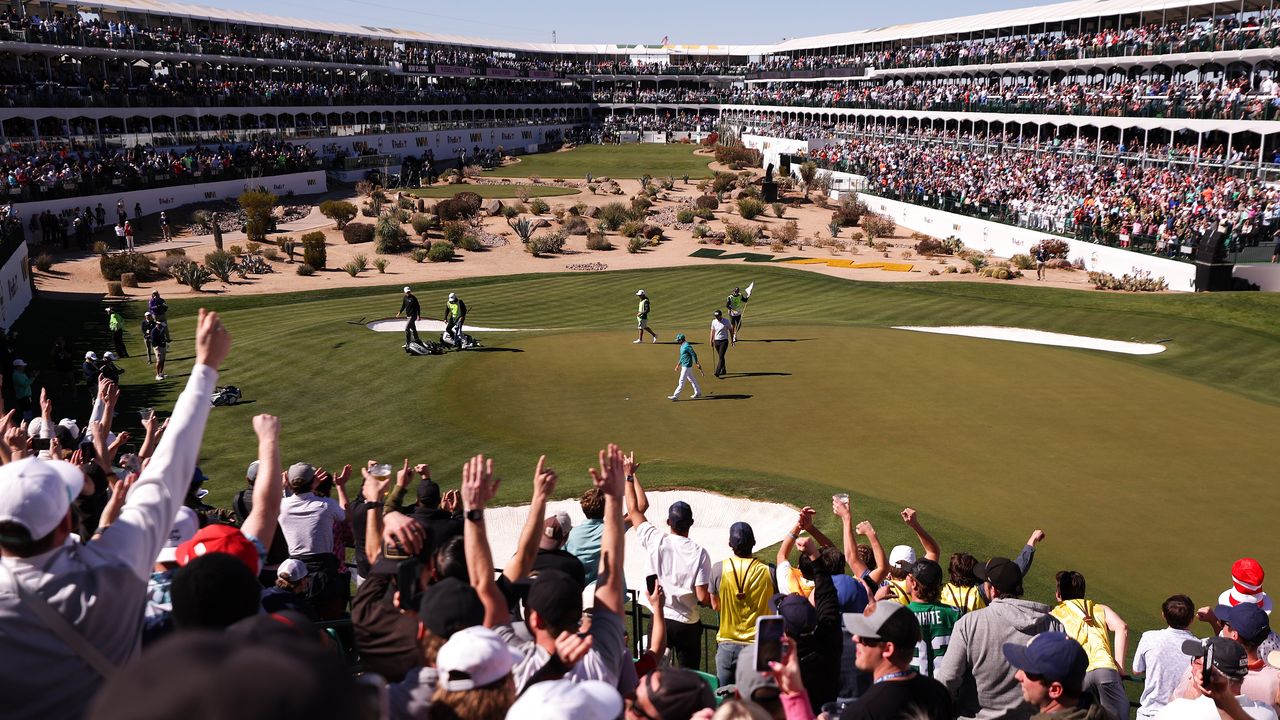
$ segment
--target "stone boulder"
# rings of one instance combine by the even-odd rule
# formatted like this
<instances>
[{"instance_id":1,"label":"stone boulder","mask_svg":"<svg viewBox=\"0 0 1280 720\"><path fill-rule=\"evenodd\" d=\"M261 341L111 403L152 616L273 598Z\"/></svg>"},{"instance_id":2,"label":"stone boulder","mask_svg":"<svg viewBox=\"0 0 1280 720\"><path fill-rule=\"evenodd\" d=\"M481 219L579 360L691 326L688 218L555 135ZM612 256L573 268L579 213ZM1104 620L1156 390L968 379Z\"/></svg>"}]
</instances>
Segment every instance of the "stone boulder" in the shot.
<instances>
[{"instance_id":1,"label":"stone boulder","mask_svg":"<svg viewBox=\"0 0 1280 720\"><path fill-rule=\"evenodd\" d=\"M483 211L489 216L495 216L501 213L503 203L497 199L488 199L482 206Z\"/></svg>"}]
</instances>

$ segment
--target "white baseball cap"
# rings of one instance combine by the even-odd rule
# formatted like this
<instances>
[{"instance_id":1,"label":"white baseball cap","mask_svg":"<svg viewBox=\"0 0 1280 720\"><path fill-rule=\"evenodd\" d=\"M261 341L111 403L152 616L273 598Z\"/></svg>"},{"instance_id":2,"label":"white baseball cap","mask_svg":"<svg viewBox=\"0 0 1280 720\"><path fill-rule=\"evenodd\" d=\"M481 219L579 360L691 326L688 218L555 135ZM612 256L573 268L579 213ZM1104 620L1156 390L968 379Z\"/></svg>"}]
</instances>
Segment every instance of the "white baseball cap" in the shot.
<instances>
[{"instance_id":1,"label":"white baseball cap","mask_svg":"<svg viewBox=\"0 0 1280 720\"><path fill-rule=\"evenodd\" d=\"M13 522L25 528L33 540L44 537L54 530L67 514L72 500L81 493L85 480L84 474L76 465L60 460L47 460L29 457L0 466L0 522Z\"/></svg>"},{"instance_id":2,"label":"white baseball cap","mask_svg":"<svg viewBox=\"0 0 1280 720\"><path fill-rule=\"evenodd\" d=\"M13 367L26 367L26 362L20 358L13 360Z\"/></svg>"},{"instance_id":3,"label":"white baseball cap","mask_svg":"<svg viewBox=\"0 0 1280 720\"><path fill-rule=\"evenodd\" d=\"M452 692L461 692L489 685L509 675L515 664L523 656L511 648L495 631L482 626L473 626L454 633L438 652L436 665L440 678L440 688Z\"/></svg>"},{"instance_id":4,"label":"white baseball cap","mask_svg":"<svg viewBox=\"0 0 1280 720\"><path fill-rule=\"evenodd\" d=\"M894 567L902 567L902 569L907 569L916 562L917 558L914 550L911 546L905 545L898 545L893 548L890 554L888 562L889 566Z\"/></svg>"},{"instance_id":5,"label":"white baseball cap","mask_svg":"<svg viewBox=\"0 0 1280 720\"><path fill-rule=\"evenodd\" d=\"M506 716L507 720L522 720L526 718L537 718L541 720L613 720L621 716L623 709L622 697L616 688L598 680L578 682L561 679L533 684L512 706Z\"/></svg>"},{"instance_id":6,"label":"white baseball cap","mask_svg":"<svg viewBox=\"0 0 1280 720\"><path fill-rule=\"evenodd\" d=\"M98 358L95 352L91 351L87 351L85 355L85 360L97 360Z\"/></svg>"},{"instance_id":7,"label":"white baseball cap","mask_svg":"<svg viewBox=\"0 0 1280 720\"><path fill-rule=\"evenodd\" d=\"M636 292L636 296L638 297L646 295L645 294L645 290L641 289Z\"/></svg>"},{"instance_id":8,"label":"white baseball cap","mask_svg":"<svg viewBox=\"0 0 1280 720\"><path fill-rule=\"evenodd\" d=\"M109 351L104 353L103 358L105 360L113 360L118 358L113 352Z\"/></svg>"},{"instance_id":9,"label":"white baseball cap","mask_svg":"<svg viewBox=\"0 0 1280 720\"><path fill-rule=\"evenodd\" d=\"M279 565L277 572L277 577L282 578L292 583L296 583L304 578L308 575L308 569L302 561L294 558L288 558Z\"/></svg>"},{"instance_id":10,"label":"white baseball cap","mask_svg":"<svg viewBox=\"0 0 1280 720\"><path fill-rule=\"evenodd\" d=\"M403 292L407 294L411 292L411 288L408 286L404 286L403 291Z\"/></svg>"},{"instance_id":11,"label":"white baseball cap","mask_svg":"<svg viewBox=\"0 0 1280 720\"><path fill-rule=\"evenodd\" d=\"M457 297L455 293L451 292L448 296L448 301L453 301L457 299Z\"/></svg>"},{"instance_id":12,"label":"white baseball cap","mask_svg":"<svg viewBox=\"0 0 1280 720\"><path fill-rule=\"evenodd\" d=\"M176 551L179 545L191 539L199 529L199 519L195 511L182 505L175 513L174 522L169 534L156 559L156 563L176 563Z\"/></svg>"}]
</instances>

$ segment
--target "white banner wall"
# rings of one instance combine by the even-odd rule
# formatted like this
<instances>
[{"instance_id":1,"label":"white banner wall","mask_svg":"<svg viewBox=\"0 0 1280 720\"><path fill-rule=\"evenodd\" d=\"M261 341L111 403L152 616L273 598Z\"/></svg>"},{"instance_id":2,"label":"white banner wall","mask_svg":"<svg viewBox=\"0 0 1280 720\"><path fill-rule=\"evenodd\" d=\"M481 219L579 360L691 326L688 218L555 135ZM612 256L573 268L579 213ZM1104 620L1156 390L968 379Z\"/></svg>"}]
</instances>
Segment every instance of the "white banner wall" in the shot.
<instances>
[{"instance_id":1,"label":"white banner wall","mask_svg":"<svg viewBox=\"0 0 1280 720\"><path fill-rule=\"evenodd\" d=\"M22 243L0 270L0 326L6 329L10 329L28 306L32 298L32 291L27 247Z\"/></svg>"}]
</instances>

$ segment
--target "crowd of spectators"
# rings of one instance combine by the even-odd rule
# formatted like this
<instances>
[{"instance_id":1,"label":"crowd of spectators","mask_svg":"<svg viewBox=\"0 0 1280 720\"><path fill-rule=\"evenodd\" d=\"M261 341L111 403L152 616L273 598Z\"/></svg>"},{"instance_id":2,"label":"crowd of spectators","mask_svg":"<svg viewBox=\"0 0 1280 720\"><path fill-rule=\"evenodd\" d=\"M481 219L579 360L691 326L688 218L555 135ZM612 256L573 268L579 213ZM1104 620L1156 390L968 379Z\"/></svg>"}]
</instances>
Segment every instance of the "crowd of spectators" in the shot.
<instances>
[{"instance_id":1,"label":"crowd of spectators","mask_svg":"<svg viewBox=\"0 0 1280 720\"><path fill-rule=\"evenodd\" d=\"M718 103L873 109L1022 113L1250 120L1273 120L1280 116L1280 99L1276 82L1268 76L1259 78L1257 88L1251 88L1247 77L1214 81L1144 79L1114 83L1089 83L1066 79L1056 82L1044 77L1021 77L1012 83L985 79L874 83L790 83L767 86L753 85L716 93Z\"/></svg>"},{"instance_id":2,"label":"crowd of spectators","mask_svg":"<svg viewBox=\"0 0 1280 720\"><path fill-rule=\"evenodd\" d=\"M1280 25L1276 13L1269 12L1241 18L1234 14L1209 20L1195 19L1189 22L1133 24L1124 29L1106 28L1094 31L1073 32L1069 29L998 38L978 38L919 44L908 40L884 44L891 47L837 55L818 54L772 57L752 66L752 72L782 70L810 70L841 67L912 68L1065 60L1219 51L1235 51L1276 46L1280 41Z\"/></svg>"},{"instance_id":3,"label":"crowd of spectators","mask_svg":"<svg viewBox=\"0 0 1280 720\"><path fill-rule=\"evenodd\" d=\"M1280 229L1280 190L1250 174L1239 175L1203 165L1176 163L1149 165L1120 158L1102 158L1088 141L1056 142L1024 146L1004 142L975 144L941 133L862 135L825 146L809 155L821 165L866 176L869 192L968 214L976 214L1053 232L1074 232L1080 239L1174 255L1185 254L1213 227L1223 232L1223 241L1234 247L1260 243Z\"/></svg>"},{"instance_id":4,"label":"crowd of spectators","mask_svg":"<svg viewBox=\"0 0 1280 720\"><path fill-rule=\"evenodd\" d=\"M9 195L37 199L65 194L82 195L130 189L287 173L315 167L315 151L306 146L275 142L260 142L240 145L196 146L182 150L138 146L111 151L68 146L45 148L35 152L27 152L11 146L0 154L0 176Z\"/></svg>"},{"instance_id":5,"label":"crowd of spectators","mask_svg":"<svg viewBox=\"0 0 1280 720\"><path fill-rule=\"evenodd\" d=\"M681 500L654 518L637 459L612 444L601 450L580 503L585 522L547 511L560 478L544 455L532 473L531 497L513 556L500 565L491 550L485 512L499 489L493 461L477 454L463 465L459 487L445 489L427 464L345 466L334 474L300 460L284 468L279 445L288 428L268 413L253 417L244 487L227 510L208 506L198 459L218 373L233 344L218 314L199 311L194 367L170 415L145 414L140 443L112 427L123 397L112 365L87 352L83 379L95 400L87 418L60 417L50 395L75 377L73 351L59 339L51 351L50 381L18 356L12 333L0 345L11 410L0 419L0 631L6 642L0 685L8 718L181 717L199 708L202 717L547 718L657 720L863 718L1126 720L1130 707L1119 680L1127 671L1146 679L1138 716L1168 720L1197 717L1273 720L1280 697L1280 640L1270 629L1263 567L1248 557L1231 565L1232 586L1203 608L1177 593L1160 607L1166 627L1143 633L1130 662L1130 627L1114 609L1095 601L1083 574L1056 571L1050 603L1023 597L1043 532L1034 531L1012 559L953 552L947 557L914 508L899 513L917 543L884 548L874 527L840 494L830 500L838 540L820 531L815 508L804 507L782 538L757 538L749 523L734 522L720 547L703 547L688 536L701 511ZM644 594L653 614L644 651L625 635L624 534L633 532L654 574ZM702 625L708 605L719 617L713 681L701 673ZM781 639L756 637L757 619L775 615ZM147 319L164 323L169 310L152 301ZM772 563L759 560L759 549L781 541ZM349 619L350 634L324 630Z\"/></svg>"}]
</instances>

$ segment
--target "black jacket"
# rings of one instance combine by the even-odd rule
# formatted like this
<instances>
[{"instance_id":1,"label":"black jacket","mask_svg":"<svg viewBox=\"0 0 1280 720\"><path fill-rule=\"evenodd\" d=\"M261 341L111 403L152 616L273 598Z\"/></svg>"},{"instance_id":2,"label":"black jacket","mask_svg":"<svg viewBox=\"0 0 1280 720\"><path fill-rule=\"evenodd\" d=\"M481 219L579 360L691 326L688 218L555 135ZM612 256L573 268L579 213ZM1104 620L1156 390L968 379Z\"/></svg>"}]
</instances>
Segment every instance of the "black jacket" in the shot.
<instances>
[{"instance_id":1,"label":"black jacket","mask_svg":"<svg viewBox=\"0 0 1280 720\"><path fill-rule=\"evenodd\" d=\"M841 657L843 650L842 634L843 630L836 589L829 575L815 573L815 605L818 621L815 631L806 637L795 638L804 685L808 690L812 708L816 714L824 704L836 700L840 684Z\"/></svg>"},{"instance_id":2,"label":"black jacket","mask_svg":"<svg viewBox=\"0 0 1280 720\"><path fill-rule=\"evenodd\" d=\"M420 303L414 295L410 294L405 294L400 311L401 314L412 320L417 320L421 315Z\"/></svg>"}]
</instances>

